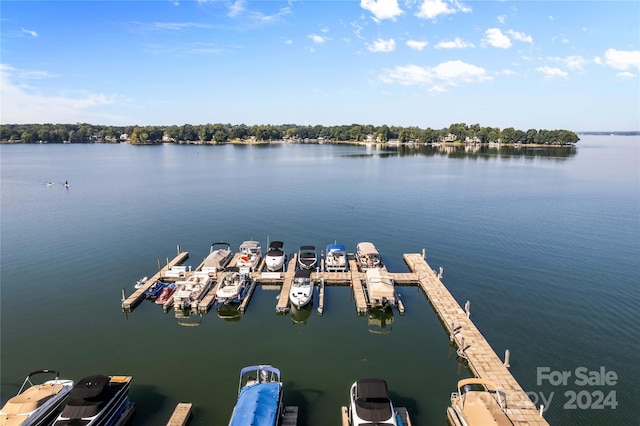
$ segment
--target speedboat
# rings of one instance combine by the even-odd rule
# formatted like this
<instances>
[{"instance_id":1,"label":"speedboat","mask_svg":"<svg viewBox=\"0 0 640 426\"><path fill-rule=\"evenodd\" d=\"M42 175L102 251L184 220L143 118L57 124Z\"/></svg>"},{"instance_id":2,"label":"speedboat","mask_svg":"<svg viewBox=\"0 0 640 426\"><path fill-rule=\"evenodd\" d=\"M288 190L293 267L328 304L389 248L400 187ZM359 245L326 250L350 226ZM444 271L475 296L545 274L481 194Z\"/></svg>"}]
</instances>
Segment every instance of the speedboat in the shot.
<instances>
[{"instance_id":1,"label":"speedboat","mask_svg":"<svg viewBox=\"0 0 640 426\"><path fill-rule=\"evenodd\" d=\"M345 245L335 243L327 245L326 250L325 264L325 268L326 272L342 272L347 271L348 266L346 250Z\"/></svg>"},{"instance_id":2,"label":"speedboat","mask_svg":"<svg viewBox=\"0 0 640 426\"><path fill-rule=\"evenodd\" d=\"M121 424L131 417L135 409L134 404L128 399L128 393L132 376L117 376L91 375L80 380L69 393L68 402L52 426L103 426Z\"/></svg>"},{"instance_id":3,"label":"speedboat","mask_svg":"<svg viewBox=\"0 0 640 426\"><path fill-rule=\"evenodd\" d=\"M156 298L155 303L158 304L164 304L172 297L176 287L176 283L170 283L165 287L163 288L161 292Z\"/></svg>"},{"instance_id":4,"label":"speedboat","mask_svg":"<svg viewBox=\"0 0 640 426\"><path fill-rule=\"evenodd\" d=\"M203 262L202 267L202 272L214 272L223 270L227 266L233 255L230 244L224 242L219 242L211 244L210 252Z\"/></svg>"},{"instance_id":5,"label":"speedboat","mask_svg":"<svg viewBox=\"0 0 640 426\"><path fill-rule=\"evenodd\" d=\"M246 295L251 281L249 275L236 271L232 271L227 273L221 278L220 283L216 291L215 300L220 303L240 303Z\"/></svg>"},{"instance_id":6,"label":"speedboat","mask_svg":"<svg viewBox=\"0 0 640 426\"><path fill-rule=\"evenodd\" d=\"M196 308L198 303L202 299L212 286L212 280L207 273L197 272L195 274L191 275L186 279L182 288L176 290L173 297L174 308L177 310L180 309L184 310L190 308Z\"/></svg>"},{"instance_id":7,"label":"speedboat","mask_svg":"<svg viewBox=\"0 0 640 426\"><path fill-rule=\"evenodd\" d=\"M310 245L306 245L300 247L298 254L298 265L300 269L311 270L315 268L317 264L317 256L316 251L314 246Z\"/></svg>"},{"instance_id":8,"label":"speedboat","mask_svg":"<svg viewBox=\"0 0 640 426\"><path fill-rule=\"evenodd\" d=\"M255 365L242 368L240 374L238 397L228 426L240 426L253 425L274 426L279 425L284 412L282 398L283 386L279 369L269 365Z\"/></svg>"},{"instance_id":9,"label":"speedboat","mask_svg":"<svg viewBox=\"0 0 640 426\"><path fill-rule=\"evenodd\" d=\"M168 284L163 282L159 280L157 280L146 290L145 290L144 294L147 299L155 299L159 296L162 291Z\"/></svg>"},{"instance_id":10,"label":"speedboat","mask_svg":"<svg viewBox=\"0 0 640 426\"><path fill-rule=\"evenodd\" d=\"M73 381L69 380L59 379L59 372L45 369L32 372L28 374L17 394L9 399L0 411L0 425L7 426L15 426L19 425L24 426L39 425L43 424L46 419L50 418L60 405L73 387ZM32 377L41 374L54 374L56 379L45 381L40 384L33 384Z\"/></svg>"},{"instance_id":11,"label":"speedboat","mask_svg":"<svg viewBox=\"0 0 640 426\"><path fill-rule=\"evenodd\" d=\"M380 255L373 243L369 242L360 242L356 248L356 259L360 269L363 270L374 268L383 268L382 260Z\"/></svg>"},{"instance_id":12,"label":"speedboat","mask_svg":"<svg viewBox=\"0 0 640 426\"><path fill-rule=\"evenodd\" d=\"M459 423L465 426L496 425L513 425L506 413L506 401L503 393L499 391L494 383L488 379L471 378L458 381L458 391L451 394L451 406L447 410L447 415L450 421Z\"/></svg>"},{"instance_id":13,"label":"speedboat","mask_svg":"<svg viewBox=\"0 0 640 426\"><path fill-rule=\"evenodd\" d=\"M351 386L350 395L350 403L348 411L349 424L352 426L375 425L394 426L401 424L398 413L396 412L390 399L387 383L384 379L374 378L359 379Z\"/></svg>"},{"instance_id":14,"label":"speedboat","mask_svg":"<svg viewBox=\"0 0 640 426\"><path fill-rule=\"evenodd\" d=\"M269 245L268 251L265 255L265 262L267 270L272 272L282 270L284 266L286 256L284 250L284 243L281 241L272 241Z\"/></svg>"},{"instance_id":15,"label":"speedboat","mask_svg":"<svg viewBox=\"0 0 640 426\"><path fill-rule=\"evenodd\" d=\"M240 252L240 256L237 261L236 266L240 268L248 268L253 271L255 270L260 262L262 256L260 243L257 241L250 240L252 241L245 241L241 244L239 248Z\"/></svg>"},{"instance_id":16,"label":"speedboat","mask_svg":"<svg viewBox=\"0 0 640 426\"><path fill-rule=\"evenodd\" d=\"M291 288L290 287L289 298L291 304L296 307L299 308L308 304L312 300L314 288L310 276L312 271L308 270L297 270L295 273Z\"/></svg>"},{"instance_id":17,"label":"speedboat","mask_svg":"<svg viewBox=\"0 0 640 426\"><path fill-rule=\"evenodd\" d=\"M369 307L386 308L397 304L394 281L391 275L385 270L378 268L375 268L366 270L366 292L368 299Z\"/></svg>"}]
</instances>

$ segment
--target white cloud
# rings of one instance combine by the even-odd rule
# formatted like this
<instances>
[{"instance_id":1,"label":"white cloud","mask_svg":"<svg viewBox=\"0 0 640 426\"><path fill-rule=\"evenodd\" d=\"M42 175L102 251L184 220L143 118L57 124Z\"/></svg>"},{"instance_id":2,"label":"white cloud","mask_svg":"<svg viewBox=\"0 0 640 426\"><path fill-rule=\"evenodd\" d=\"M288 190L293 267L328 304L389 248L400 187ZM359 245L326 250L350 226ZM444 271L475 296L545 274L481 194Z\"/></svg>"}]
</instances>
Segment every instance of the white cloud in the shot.
<instances>
[{"instance_id":1,"label":"white cloud","mask_svg":"<svg viewBox=\"0 0 640 426\"><path fill-rule=\"evenodd\" d=\"M627 71L625 71L623 72L617 73L616 76L622 78L635 78L637 75Z\"/></svg>"},{"instance_id":2,"label":"white cloud","mask_svg":"<svg viewBox=\"0 0 640 426\"><path fill-rule=\"evenodd\" d=\"M43 78L51 78L52 76L45 72L20 70L4 64L0 64L0 97L2 101L2 123L14 123L18 124L39 122L44 123L104 122L108 121L113 122L119 118L93 112L90 108L113 104L118 100L122 100L122 96L83 92L73 96L62 94L50 95L44 94L29 84L30 79L32 81Z\"/></svg>"},{"instance_id":3,"label":"white cloud","mask_svg":"<svg viewBox=\"0 0 640 426\"><path fill-rule=\"evenodd\" d=\"M229 11L228 15L231 17L234 17L239 15L243 13L246 9L246 1L244 0L236 0L229 5Z\"/></svg>"},{"instance_id":4,"label":"white cloud","mask_svg":"<svg viewBox=\"0 0 640 426\"><path fill-rule=\"evenodd\" d=\"M640 50L630 51L624 51L611 48L605 52L605 63L611 67L615 69L626 71L626 70L636 68L640 69Z\"/></svg>"},{"instance_id":5,"label":"white cloud","mask_svg":"<svg viewBox=\"0 0 640 426\"><path fill-rule=\"evenodd\" d=\"M431 19L435 19L437 16L445 14L453 14L459 12L467 13L472 11L471 7L465 5L457 0L424 0L420 7L420 9L416 15L421 18Z\"/></svg>"},{"instance_id":6,"label":"white cloud","mask_svg":"<svg viewBox=\"0 0 640 426\"><path fill-rule=\"evenodd\" d=\"M583 70L584 66L587 62L587 61L584 57L577 55L573 55L565 58L564 57L564 62L569 69L574 70Z\"/></svg>"},{"instance_id":7,"label":"white cloud","mask_svg":"<svg viewBox=\"0 0 640 426\"><path fill-rule=\"evenodd\" d=\"M503 34L501 30L497 28L492 28L485 31L485 38L483 39L483 43L487 44L493 47L506 49L512 46L510 38Z\"/></svg>"},{"instance_id":8,"label":"white cloud","mask_svg":"<svg viewBox=\"0 0 640 426\"><path fill-rule=\"evenodd\" d=\"M457 60L442 63L434 67L424 67L412 64L404 66L398 66L392 69L387 69L379 77L382 82L390 84L397 83L407 86L415 85L428 87L430 92L441 92L446 91L446 87L455 86L461 83L474 83L487 81L492 79L483 68Z\"/></svg>"},{"instance_id":9,"label":"white cloud","mask_svg":"<svg viewBox=\"0 0 640 426\"><path fill-rule=\"evenodd\" d=\"M507 33L514 39L518 41L526 42L532 44L533 42L531 35L527 35L524 33L512 30L507 31Z\"/></svg>"},{"instance_id":10,"label":"white cloud","mask_svg":"<svg viewBox=\"0 0 640 426\"><path fill-rule=\"evenodd\" d=\"M537 70L538 71L544 74L546 79L550 79L558 77L566 78L568 75L568 73L556 67L542 66L544 67L538 67Z\"/></svg>"},{"instance_id":11,"label":"white cloud","mask_svg":"<svg viewBox=\"0 0 640 426\"><path fill-rule=\"evenodd\" d=\"M443 41L439 43L434 48L441 49L464 48L472 48L475 46L471 43L468 43L457 37L454 40L450 41Z\"/></svg>"},{"instance_id":12,"label":"white cloud","mask_svg":"<svg viewBox=\"0 0 640 426\"><path fill-rule=\"evenodd\" d=\"M371 45L367 45L367 49L372 52L390 52L395 50L395 40L393 39L386 40L378 39Z\"/></svg>"},{"instance_id":13,"label":"white cloud","mask_svg":"<svg viewBox=\"0 0 640 426\"><path fill-rule=\"evenodd\" d=\"M505 15L499 15L501 16L497 16L497 20L502 24L504 24L506 21L507 16Z\"/></svg>"},{"instance_id":14,"label":"white cloud","mask_svg":"<svg viewBox=\"0 0 640 426\"><path fill-rule=\"evenodd\" d=\"M33 37L37 37L39 36L37 32L32 30L28 30L24 28L21 27L21 31Z\"/></svg>"},{"instance_id":15,"label":"white cloud","mask_svg":"<svg viewBox=\"0 0 640 426\"><path fill-rule=\"evenodd\" d=\"M597 56L595 57L594 57L592 61L596 64L601 65L603 64L603 62L601 58Z\"/></svg>"},{"instance_id":16,"label":"white cloud","mask_svg":"<svg viewBox=\"0 0 640 426\"><path fill-rule=\"evenodd\" d=\"M428 42L424 41L412 40L408 40L406 43L407 46L411 48L416 50L421 51L428 45Z\"/></svg>"},{"instance_id":17,"label":"white cloud","mask_svg":"<svg viewBox=\"0 0 640 426\"><path fill-rule=\"evenodd\" d=\"M361 0L360 5L364 9L370 11L374 15L374 19L377 23L385 19L390 19L394 21L396 18L404 13L400 8L397 0Z\"/></svg>"},{"instance_id":18,"label":"white cloud","mask_svg":"<svg viewBox=\"0 0 640 426\"><path fill-rule=\"evenodd\" d=\"M322 44L325 42L325 38L321 36L315 34L311 34L307 36L315 43L318 44Z\"/></svg>"}]
</instances>

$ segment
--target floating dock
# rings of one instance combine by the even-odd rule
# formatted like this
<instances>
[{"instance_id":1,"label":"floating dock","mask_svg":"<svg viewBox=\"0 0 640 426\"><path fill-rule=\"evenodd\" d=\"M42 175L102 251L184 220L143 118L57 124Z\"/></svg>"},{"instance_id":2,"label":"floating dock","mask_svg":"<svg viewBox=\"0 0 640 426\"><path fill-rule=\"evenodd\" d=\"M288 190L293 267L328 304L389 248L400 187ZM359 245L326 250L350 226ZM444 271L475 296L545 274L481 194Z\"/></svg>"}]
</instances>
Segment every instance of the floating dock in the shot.
<instances>
[{"instance_id":1,"label":"floating dock","mask_svg":"<svg viewBox=\"0 0 640 426\"><path fill-rule=\"evenodd\" d=\"M188 252L184 251L179 251L176 257L170 261L153 276L147 280L143 286L135 290L135 292L125 299L123 296L122 305L122 310L129 313L144 297L144 292L155 282L163 277L163 273L167 271L173 267L182 263L188 258ZM124 295L124 288L123 293Z\"/></svg>"},{"instance_id":2,"label":"floating dock","mask_svg":"<svg viewBox=\"0 0 640 426\"><path fill-rule=\"evenodd\" d=\"M544 425L548 424L525 392L512 375L505 364L496 354L484 337L469 318L468 312L465 312L444 285L438 276L428 264L421 254L404 254L404 259L409 268L418 276L418 282L455 343L459 349L459 354L467 360L470 369L476 377L490 380L494 382L500 391L506 393L507 409L507 415L514 425ZM452 389L456 388L453 383Z\"/></svg>"},{"instance_id":3,"label":"floating dock","mask_svg":"<svg viewBox=\"0 0 640 426\"><path fill-rule=\"evenodd\" d=\"M187 423L191 414L192 407L192 403L179 403L176 407L171 417L167 423L167 426L185 426Z\"/></svg>"}]
</instances>

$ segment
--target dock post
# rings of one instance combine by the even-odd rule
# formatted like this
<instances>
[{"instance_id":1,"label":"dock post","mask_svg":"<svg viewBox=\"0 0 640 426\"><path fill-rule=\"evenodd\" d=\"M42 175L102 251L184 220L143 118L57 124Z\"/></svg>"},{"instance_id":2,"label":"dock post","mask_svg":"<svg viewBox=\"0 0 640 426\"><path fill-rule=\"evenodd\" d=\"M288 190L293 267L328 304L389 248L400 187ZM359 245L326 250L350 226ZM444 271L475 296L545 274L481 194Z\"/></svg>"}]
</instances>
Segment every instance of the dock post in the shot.
<instances>
[{"instance_id":1,"label":"dock post","mask_svg":"<svg viewBox=\"0 0 640 426\"><path fill-rule=\"evenodd\" d=\"M422 251L422 255L423 259L426 259L426 248L423 248Z\"/></svg>"},{"instance_id":2,"label":"dock post","mask_svg":"<svg viewBox=\"0 0 640 426\"><path fill-rule=\"evenodd\" d=\"M509 360L510 362L510 353L509 349L506 349L505 351L505 355L504 366L508 368L510 367Z\"/></svg>"},{"instance_id":3,"label":"dock post","mask_svg":"<svg viewBox=\"0 0 640 426\"><path fill-rule=\"evenodd\" d=\"M126 299L125 293L125 289L123 287L122 289L122 297L121 302L124 302Z\"/></svg>"},{"instance_id":4,"label":"dock post","mask_svg":"<svg viewBox=\"0 0 640 426\"><path fill-rule=\"evenodd\" d=\"M539 413L540 417L543 417L544 407L545 406L541 404L540 406Z\"/></svg>"},{"instance_id":5,"label":"dock post","mask_svg":"<svg viewBox=\"0 0 640 426\"><path fill-rule=\"evenodd\" d=\"M467 318L471 317L470 316L470 301L467 300L464 307L464 310L466 313Z\"/></svg>"},{"instance_id":6,"label":"dock post","mask_svg":"<svg viewBox=\"0 0 640 426\"><path fill-rule=\"evenodd\" d=\"M455 338L455 321L452 321L451 325L450 342L451 343L453 343Z\"/></svg>"},{"instance_id":7,"label":"dock post","mask_svg":"<svg viewBox=\"0 0 640 426\"><path fill-rule=\"evenodd\" d=\"M438 279L440 279L441 280L443 276L443 267L440 266L439 268Z\"/></svg>"}]
</instances>

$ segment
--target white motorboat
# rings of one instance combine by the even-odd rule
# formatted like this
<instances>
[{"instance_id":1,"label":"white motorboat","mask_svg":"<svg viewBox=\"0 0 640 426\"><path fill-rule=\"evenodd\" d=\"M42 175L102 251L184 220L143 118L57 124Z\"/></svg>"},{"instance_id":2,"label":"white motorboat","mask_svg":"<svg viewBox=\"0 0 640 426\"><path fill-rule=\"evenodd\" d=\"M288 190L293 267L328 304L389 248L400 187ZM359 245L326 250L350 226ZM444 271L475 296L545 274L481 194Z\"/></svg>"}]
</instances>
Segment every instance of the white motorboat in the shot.
<instances>
[{"instance_id":1,"label":"white motorboat","mask_svg":"<svg viewBox=\"0 0 640 426\"><path fill-rule=\"evenodd\" d=\"M290 302L294 307L300 308L310 303L313 297L314 287L310 276L312 271L308 270L297 270L295 273L291 288L290 287L289 298Z\"/></svg>"},{"instance_id":2,"label":"white motorboat","mask_svg":"<svg viewBox=\"0 0 640 426\"><path fill-rule=\"evenodd\" d=\"M384 379L373 378L359 379L351 386L350 395L350 403L348 411L349 422L351 426L377 425L392 426L398 426L401 422L400 417L394 408L390 398L387 383Z\"/></svg>"},{"instance_id":3,"label":"white motorboat","mask_svg":"<svg viewBox=\"0 0 640 426\"><path fill-rule=\"evenodd\" d=\"M326 272L343 272L348 270L348 265L346 249L344 245L335 243L327 245L326 249L325 262L325 268Z\"/></svg>"},{"instance_id":4,"label":"white motorboat","mask_svg":"<svg viewBox=\"0 0 640 426\"><path fill-rule=\"evenodd\" d=\"M372 242L360 242L356 248L356 259L360 269L365 270L373 268L384 268L380 254Z\"/></svg>"},{"instance_id":5,"label":"white motorboat","mask_svg":"<svg viewBox=\"0 0 640 426\"><path fill-rule=\"evenodd\" d=\"M240 303L246 295L251 283L251 280L248 274L235 271L231 271L222 276L218 287L216 291L215 300L220 303Z\"/></svg>"},{"instance_id":6,"label":"white motorboat","mask_svg":"<svg viewBox=\"0 0 640 426\"><path fill-rule=\"evenodd\" d=\"M471 378L458 381L458 391L451 394L451 406L447 410L447 416L452 424L461 424L467 426L494 425L501 426L513 425L506 413L507 407L503 392L500 392L494 383L488 379Z\"/></svg>"},{"instance_id":7,"label":"white motorboat","mask_svg":"<svg viewBox=\"0 0 640 426\"><path fill-rule=\"evenodd\" d=\"M317 254L314 246L310 245L306 245L300 247L297 260L299 268L306 270L311 270L315 268L317 264Z\"/></svg>"},{"instance_id":8,"label":"white motorboat","mask_svg":"<svg viewBox=\"0 0 640 426\"><path fill-rule=\"evenodd\" d=\"M176 310L183 309L196 308L201 299L203 298L212 286L212 280L207 273L201 272L197 272L192 275L188 276L183 286L176 290L173 296L173 303Z\"/></svg>"},{"instance_id":9,"label":"white motorboat","mask_svg":"<svg viewBox=\"0 0 640 426\"><path fill-rule=\"evenodd\" d=\"M123 425L131 418L135 409L135 404L129 400L128 393L132 376L115 376L93 375L80 380L69 393L68 401L62 411L53 424L53 426L68 426L72 425L85 426Z\"/></svg>"},{"instance_id":10,"label":"white motorboat","mask_svg":"<svg viewBox=\"0 0 640 426\"><path fill-rule=\"evenodd\" d=\"M265 255L265 262L267 270L272 272L275 271L279 271L283 270L286 258L286 255L284 249L284 243L281 241L272 241L269 245L269 247Z\"/></svg>"},{"instance_id":11,"label":"white motorboat","mask_svg":"<svg viewBox=\"0 0 640 426\"><path fill-rule=\"evenodd\" d=\"M201 269L204 272L211 272L222 271L229 263L233 255L230 244L223 242L216 242L211 245L210 252L204 260Z\"/></svg>"},{"instance_id":12,"label":"white motorboat","mask_svg":"<svg viewBox=\"0 0 640 426\"><path fill-rule=\"evenodd\" d=\"M237 261L236 266L239 268L247 268L252 271L255 271L259 264L261 260L262 255L260 243L257 241L249 240L251 241L245 241L239 246L240 255Z\"/></svg>"},{"instance_id":13,"label":"white motorboat","mask_svg":"<svg viewBox=\"0 0 640 426\"><path fill-rule=\"evenodd\" d=\"M5 404L0 411L0 425L7 426L32 426L44 424L45 420L51 417L73 387L73 381L69 380L59 379L59 372L52 370L39 370L30 373L24 381L17 394L9 399ZM32 380L33 376L43 374L54 374L55 378L39 384L34 384Z\"/></svg>"},{"instance_id":14,"label":"white motorboat","mask_svg":"<svg viewBox=\"0 0 640 426\"><path fill-rule=\"evenodd\" d=\"M136 281L136 283L134 286L135 289L138 289L144 286L144 284L148 281L148 277L146 276L144 276L144 277Z\"/></svg>"},{"instance_id":15,"label":"white motorboat","mask_svg":"<svg viewBox=\"0 0 640 426\"><path fill-rule=\"evenodd\" d=\"M395 290L394 281L391 275L386 270L378 268L366 269L366 294L368 299L368 303L370 307L386 308L397 304L396 294Z\"/></svg>"}]
</instances>

